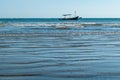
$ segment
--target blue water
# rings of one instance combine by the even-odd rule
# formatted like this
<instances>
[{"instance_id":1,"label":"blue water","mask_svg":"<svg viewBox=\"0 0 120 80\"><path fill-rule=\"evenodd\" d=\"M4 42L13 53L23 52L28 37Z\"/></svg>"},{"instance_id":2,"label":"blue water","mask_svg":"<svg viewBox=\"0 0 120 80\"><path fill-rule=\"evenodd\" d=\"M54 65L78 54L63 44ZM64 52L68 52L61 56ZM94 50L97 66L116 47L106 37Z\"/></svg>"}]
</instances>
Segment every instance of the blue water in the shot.
<instances>
[{"instance_id":1,"label":"blue water","mask_svg":"<svg viewBox=\"0 0 120 80\"><path fill-rule=\"evenodd\" d=\"M29 19L23 18L14 18L8 19L10 18L6 19L0 19L0 80L119 80L120 78L120 23L120 19L118 18L84 18L77 21L59 21L58 19L54 18L49 19L45 18L46 19L27 18Z\"/></svg>"}]
</instances>

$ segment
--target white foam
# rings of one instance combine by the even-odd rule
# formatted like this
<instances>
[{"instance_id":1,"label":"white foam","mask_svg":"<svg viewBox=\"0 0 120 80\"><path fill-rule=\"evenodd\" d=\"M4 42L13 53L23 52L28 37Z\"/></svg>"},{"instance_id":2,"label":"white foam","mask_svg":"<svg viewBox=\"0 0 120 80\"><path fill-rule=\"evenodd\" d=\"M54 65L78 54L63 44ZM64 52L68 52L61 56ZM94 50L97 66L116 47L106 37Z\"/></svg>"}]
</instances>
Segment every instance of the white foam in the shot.
<instances>
[{"instance_id":1,"label":"white foam","mask_svg":"<svg viewBox=\"0 0 120 80\"><path fill-rule=\"evenodd\" d=\"M34 27L38 26L43 27L52 27L61 28L65 28L68 27L66 28L77 27L75 28L79 27L77 28L81 27L80 28L84 26L80 23L11 23L8 25L12 26L23 27L28 27L30 26Z\"/></svg>"},{"instance_id":2,"label":"white foam","mask_svg":"<svg viewBox=\"0 0 120 80\"><path fill-rule=\"evenodd\" d=\"M72 27L77 28L82 28L86 26L107 26L105 27L110 26L117 27L115 26L120 27L120 26L119 22L118 24L116 23L117 24L112 23L108 24L104 23L100 23L90 22L63 22L65 23L59 22L54 23L56 22L43 22L29 23L22 23L18 22L20 23L0 23L0 26L9 26L22 27L49 27L62 28L74 28Z\"/></svg>"}]
</instances>

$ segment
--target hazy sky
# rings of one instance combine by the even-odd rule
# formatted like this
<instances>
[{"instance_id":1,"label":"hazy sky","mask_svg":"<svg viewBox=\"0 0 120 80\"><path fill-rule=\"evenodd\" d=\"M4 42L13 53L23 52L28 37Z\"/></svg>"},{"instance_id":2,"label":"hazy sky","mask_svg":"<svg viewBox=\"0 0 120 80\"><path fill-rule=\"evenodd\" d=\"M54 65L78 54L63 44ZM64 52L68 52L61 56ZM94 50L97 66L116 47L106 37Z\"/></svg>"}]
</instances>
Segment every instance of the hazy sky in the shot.
<instances>
[{"instance_id":1,"label":"hazy sky","mask_svg":"<svg viewBox=\"0 0 120 80\"><path fill-rule=\"evenodd\" d=\"M77 11L77 15L84 17L103 17L101 18L108 17L115 17L120 18L120 0L0 0L0 17L3 18L11 18L16 17L14 18L21 17L21 18L28 17L33 18L33 17L37 18L35 17L40 17L44 18L49 17L61 17L62 14L67 13L74 13L75 9Z\"/></svg>"}]
</instances>

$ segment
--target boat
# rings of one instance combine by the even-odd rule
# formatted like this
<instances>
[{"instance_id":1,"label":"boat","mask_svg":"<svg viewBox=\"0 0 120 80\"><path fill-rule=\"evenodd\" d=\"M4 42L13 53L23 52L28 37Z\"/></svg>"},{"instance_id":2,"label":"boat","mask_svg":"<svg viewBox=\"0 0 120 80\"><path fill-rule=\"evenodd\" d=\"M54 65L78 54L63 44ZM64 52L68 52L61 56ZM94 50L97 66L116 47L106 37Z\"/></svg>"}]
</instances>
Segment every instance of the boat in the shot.
<instances>
[{"instance_id":1,"label":"boat","mask_svg":"<svg viewBox=\"0 0 120 80\"><path fill-rule=\"evenodd\" d=\"M76 10L75 12L75 16L73 17L69 17L73 14L66 14L62 15L65 17L63 18L59 18L59 20L77 20L82 18L83 17L76 16Z\"/></svg>"},{"instance_id":2,"label":"boat","mask_svg":"<svg viewBox=\"0 0 120 80\"><path fill-rule=\"evenodd\" d=\"M79 18L79 16L75 16L77 17L67 18L62 18L58 20L78 20Z\"/></svg>"}]
</instances>

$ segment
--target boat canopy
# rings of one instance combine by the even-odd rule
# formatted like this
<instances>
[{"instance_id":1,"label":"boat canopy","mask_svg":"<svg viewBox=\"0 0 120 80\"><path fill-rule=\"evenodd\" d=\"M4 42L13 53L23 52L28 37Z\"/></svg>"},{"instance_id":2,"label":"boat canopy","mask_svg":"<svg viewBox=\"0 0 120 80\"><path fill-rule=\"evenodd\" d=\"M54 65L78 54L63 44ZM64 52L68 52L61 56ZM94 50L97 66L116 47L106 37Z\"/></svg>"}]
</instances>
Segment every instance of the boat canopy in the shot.
<instances>
[{"instance_id":1,"label":"boat canopy","mask_svg":"<svg viewBox=\"0 0 120 80\"><path fill-rule=\"evenodd\" d=\"M73 14L71 14L63 14L63 16L69 16Z\"/></svg>"}]
</instances>

